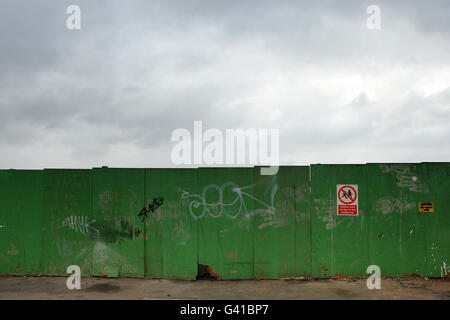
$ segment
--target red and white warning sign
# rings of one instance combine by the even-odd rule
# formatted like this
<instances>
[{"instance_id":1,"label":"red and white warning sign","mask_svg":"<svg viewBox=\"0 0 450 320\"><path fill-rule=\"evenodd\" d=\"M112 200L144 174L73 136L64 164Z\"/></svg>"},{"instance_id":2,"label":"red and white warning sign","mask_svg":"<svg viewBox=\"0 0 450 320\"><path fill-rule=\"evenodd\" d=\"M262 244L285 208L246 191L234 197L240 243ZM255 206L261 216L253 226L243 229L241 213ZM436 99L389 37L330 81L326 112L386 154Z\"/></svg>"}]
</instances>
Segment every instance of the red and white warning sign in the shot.
<instances>
[{"instance_id":1,"label":"red and white warning sign","mask_svg":"<svg viewBox=\"0 0 450 320\"><path fill-rule=\"evenodd\" d=\"M356 216L358 215L358 185L344 185L340 184L342 185L337 185L337 215Z\"/></svg>"}]
</instances>

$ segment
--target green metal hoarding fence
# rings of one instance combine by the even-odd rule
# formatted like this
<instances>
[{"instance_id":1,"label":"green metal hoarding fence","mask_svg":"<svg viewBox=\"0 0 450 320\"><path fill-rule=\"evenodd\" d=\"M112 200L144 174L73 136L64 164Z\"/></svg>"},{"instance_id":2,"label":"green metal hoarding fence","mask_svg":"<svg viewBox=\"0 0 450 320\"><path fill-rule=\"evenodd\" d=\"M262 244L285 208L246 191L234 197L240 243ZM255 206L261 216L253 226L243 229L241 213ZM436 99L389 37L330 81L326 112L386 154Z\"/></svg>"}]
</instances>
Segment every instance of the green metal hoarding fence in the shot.
<instances>
[{"instance_id":1,"label":"green metal hoarding fence","mask_svg":"<svg viewBox=\"0 0 450 320\"><path fill-rule=\"evenodd\" d=\"M367 267L374 264L380 266L382 276L400 277L415 274L425 277L446 277L450 249L449 214L449 163L422 163L418 164L389 164L282 166L276 175L260 175L260 168L140 169L95 168L91 170L54 169L38 170L0 170L0 275L66 275L68 265L79 265L83 276L118 276L187 279L196 279L199 265L207 267L210 273L220 279L272 279L306 277L323 278L334 276L367 276ZM339 216L339 185L357 187L357 215ZM432 204L433 212L419 212L419 203Z\"/></svg>"}]
</instances>

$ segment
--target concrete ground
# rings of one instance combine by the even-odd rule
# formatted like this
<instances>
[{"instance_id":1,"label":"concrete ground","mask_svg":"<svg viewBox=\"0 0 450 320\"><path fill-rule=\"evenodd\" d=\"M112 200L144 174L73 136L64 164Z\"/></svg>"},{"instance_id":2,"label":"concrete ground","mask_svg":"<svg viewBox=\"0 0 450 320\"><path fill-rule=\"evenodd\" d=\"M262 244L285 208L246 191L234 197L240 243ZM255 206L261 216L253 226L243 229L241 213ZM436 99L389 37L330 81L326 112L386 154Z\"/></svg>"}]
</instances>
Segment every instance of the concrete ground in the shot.
<instances>
[{"instance_id":1,"label":"concrete ground","mask_svg":"<svg viewBox=\"0 0 450 320\"><path fill-rule=\"evenodd\" d=\"M238 300L245 299L270 300L277 299L336 299L340 300L359 299L431 299L450 300L450 281L438 279L425 280L420 278L406 279L381 279L381 290L367 290L366 279L354 280L264 280L242 281L221 281L203 280L193 281L153 279L120 278L116 279L108 278L81 278L81 290L67 290L65 277L0 277L0 299L125 299L216 299L225 300L234 299Z\"/></svg>"}]
</instances>

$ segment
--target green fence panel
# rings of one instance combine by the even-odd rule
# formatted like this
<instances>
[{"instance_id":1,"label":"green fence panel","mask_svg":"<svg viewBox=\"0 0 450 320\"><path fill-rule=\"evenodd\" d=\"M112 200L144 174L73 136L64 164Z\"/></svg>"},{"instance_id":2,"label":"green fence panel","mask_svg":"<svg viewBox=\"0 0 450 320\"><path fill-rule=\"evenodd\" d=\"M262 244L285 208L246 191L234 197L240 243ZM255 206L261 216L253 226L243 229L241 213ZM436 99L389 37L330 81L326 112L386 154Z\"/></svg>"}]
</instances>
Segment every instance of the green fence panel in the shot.
<instances>
[{"instance_id":1,"label":"green fence panel","mask_svg":"<svg viewBox=\"0 0 450 320\"><path fill-rule=\"evenodd\" d=\"M296 268L295 275L297 277L311 277L312 271L312 256L311 239L312 235L311 230L311 218L310 203L311 199L310 168L309 166L305 166L301 167L295 167L289 168L290 175L286 175L287 180L295 182L295 190L296 231L295 235L296 241L295 264Z\"/></svg>"},{"instance_id":2,"label":"green fence panel","mask_svg":"<svg viewBox=\"0 0 450 320\"><path fill-rule=\"evenodd\" d=\"M197 275L198 243L198 235L197 220L192 217L190 210L192 203L198 200L190 194L197 194L197 169L147 169L146 173L145 188L146 209L141 216L145 223L146 234L145 239L145 276L156 278L195 279Z\"/></svg>"},{"instance_id":3,"label":"green fence panel","mask_svg":"<svg viewBox=\"0 0 450 320\"><path fill-rule=\"evenodd\" d=\"M365 165L311 165L311 206L312 260L312 277L324 277L342 275L348 275L365 276L368 265L369 254L368 249L367 206L367 173ZM337 216L337 185L338 185L358 185L358 216Z\"/></svg>"},{"instance_id":4,"label":"green fence panel","mask_svg":"<svg viewBox=\"0 0 450 320\"><path fill-rule=\"evenodd\" d=\"M411 274L424 275L426 270L426 216L418 213L418 203L428 191L428 187L426 183L422 164L368 164L368 173L369 189L368 194L370 206L370 263L381 267L381 275L399 277Z\"/></svg>"},{"instance_id":5,"label":"green fence panel","mask_svg":"<svg viewBox=\"0 0 450 320\"><path fill-rule=\"evenodd\" d=\"M92 172L93 186L93 214L100 237L95 242L93 251L94 259L94 275L115 276L144 276L144 225L138 216L140 211L144 206L144 191L145 169L120 169L94 168Z\"/></svg>"},{"instance_id":6,"label":"green fence panel","mask_svg":"<svg viewBox=\"0 0 450 320\"><path fill-rule=\"evenodd\" d=\"M43 205L42 186L42 171L30 170L9 170L8 173L4 171L0 174L2 189L1 188L2 198L2 211L0 224L2 225L0 232L1 236L0 253L0 273L5 274L36 275L41 273L41 244L42 232L41 228L42 222L42 209Z\"/></svg>"},{"instance_id":7,"label":"green fence panel","mask_svg":"<svg viewBox=\"0 0 450 320\"><path fill-rule=\"evenodd\" d=\"M11 232L15 230L9 222L11 216L10 212L10 208L11 204L9 194L9 170L0 170L0 204L1 202L0 211L0 275L12 274L16 268L16 264L10 260L10 256L8 253L10 246L10 240L12 237Z\"/></svg>"},{"instance_id":8,"label":"green fence panel","mask_svg":"<svg viewBox=\"0 0 450 320\"><path fill-rule=\"evenodd\" d=\"M434 212L430 213L418 213L424 218L426 227L426 251L427 269L423 276L430 277L446 277L450 272L450 178L450 163L423 163L423 179L426 184L426 188L420 199L421 202L433 202L434 206Z\"/></svg>"},{"instance_id":9,"label":"green fence panel","mask_svg":"<svg viewBox=\"0 0 450 320\"><path fill-rule=\"evenodd\" d=\"M91 170L48 169L43 171L44 177L43 189L44 199L42 236L42 247L46 249L42 251L42 273L48 275L67 275L66 271L68 266L75 265L80 267L82 276L88 276L92 274L94 240L97 240L98 233L92 211Z\"/></svg>"},{"instance_id":10,"label":"green fence panel","mask_svg":"<svg viewBox=\"0 0 450 320\"><path fill-rule=\"evenodd\" d=\"M221 279L252 279L254 275L254 228L253 217L255 213L254 202L254 191L253 168L200 168L198 172L198 192L195 196L198 200L198 206L193 205L191 213L198 220L199 234L199 264L206 265L212 268L211 272Z\"/></svg>"},{"instance_id":11,"label":"green fence panel","mask_svg":"<svg viewBox=\"0 0 450 320\"><path fill-rule=\"evenodd\" d=\"M254 188L254 209L255 251L255 278L263 279L293 278L299 276L308 276L310 272L309 229L309 167L280 167L277 175L261 175L258 167L254 169Z\"/></svg>"},{"instance_id":12,"label":"green fence panel","mask_svg":"<svg viewBox=\"0 0 450 320\"><path fill-rule=\"evenodd\" d=\"M84 275L196 279L198 264L209 266L211 274L223 279L273 279L311 276L319 278L341 275L368 276L365 269L372 264L380 266L382 276L400 277L412 274L428 277L447 277L450 244L449 191L450 163L341 165L322 165L281 167L275 176L262 176L259 168L145 169L119 169L97 168L90 170L0 170L0 275L65 275L68 265L79 265ZM337 216L337 185L358 185L358 216ZM419 212L420 202L433 204L434 212Z\"/></svg>"}]
</instances>

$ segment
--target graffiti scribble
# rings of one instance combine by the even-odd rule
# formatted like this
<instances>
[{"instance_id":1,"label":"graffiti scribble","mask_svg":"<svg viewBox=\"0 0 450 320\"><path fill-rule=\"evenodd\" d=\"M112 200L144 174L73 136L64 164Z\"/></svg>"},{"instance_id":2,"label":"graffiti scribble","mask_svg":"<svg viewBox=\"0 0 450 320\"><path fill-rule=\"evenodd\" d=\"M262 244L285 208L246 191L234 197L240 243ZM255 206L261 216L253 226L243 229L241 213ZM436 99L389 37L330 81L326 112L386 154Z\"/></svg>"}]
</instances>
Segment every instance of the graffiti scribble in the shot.
<instances>
[{"instance_id":1,"label":"graffiti scribble","mask_svg":"<svg viewBox=\"0 0 450 320\"><path fill-rule=\"evenodd\" d=\"M232 219L237 218L241 213L248 217L260 213L266 213L275 214L274 199L278 189L278 184L272 184L270 190L270 204L258 199L252 194L247 191L256 187L256 185L252 185L240 187L233 182L227 182L221 186L213 184L206 186L203 190L202 195L196 194L192 194L184 190L180 190L182 199L192 198L193 200L189 205L189 211L194 219L199 219L207 215L214 218L217 218L225 216ZM206 198L206 194L215 190L217 193L217 201L213 202L207 202ZM248 205L245 201L251 199L259 208L252 210L248 210ZM235 195L232 201L228 202L224 201L224 193Z\"/></svg>"},{"instance_id":2,"label":"graffiti scribble","mask_svg":"<svg viewBox=\"0 0 450 320\"><path fill-rule=\"evenodd\" d=\"M152 213L163 204L163 198L159 198L154 198L152 202L148 205L148 208L146 207L143 208L140 212L138 216L139 218L140 216L142 223L148 216L148 215Z\"/></svg>"}]
</instances>

